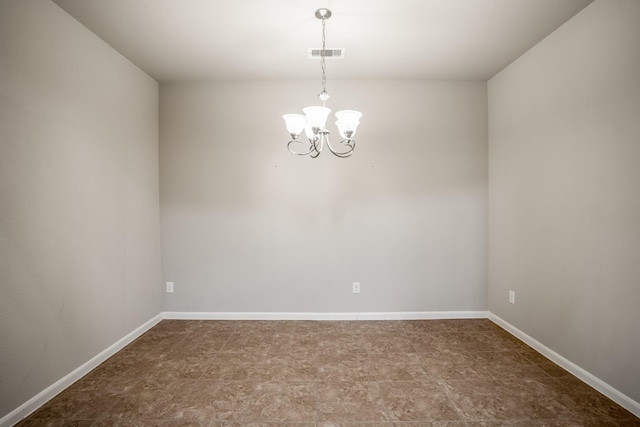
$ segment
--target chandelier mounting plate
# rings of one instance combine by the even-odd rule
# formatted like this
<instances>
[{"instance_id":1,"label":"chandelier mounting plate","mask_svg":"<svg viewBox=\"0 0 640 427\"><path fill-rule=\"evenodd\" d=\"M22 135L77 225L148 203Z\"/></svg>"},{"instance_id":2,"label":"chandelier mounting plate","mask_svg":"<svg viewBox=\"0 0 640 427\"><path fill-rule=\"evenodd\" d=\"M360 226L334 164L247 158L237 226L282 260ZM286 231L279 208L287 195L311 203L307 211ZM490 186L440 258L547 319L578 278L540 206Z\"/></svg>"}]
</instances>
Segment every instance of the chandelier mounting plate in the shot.
<instances>
[{"instance_id":1,"label":"chandelier mounting plate","mask_svg":"<svg viewBox=\"0 0 640 427\"><path fill-rule=\"evenodd\" d=\"M329 9L323 8L321 8L316 10L315 15L316 18L321 20L325 19L329 19L332 15L332 13Z\"/></svg>"}]
</instances>

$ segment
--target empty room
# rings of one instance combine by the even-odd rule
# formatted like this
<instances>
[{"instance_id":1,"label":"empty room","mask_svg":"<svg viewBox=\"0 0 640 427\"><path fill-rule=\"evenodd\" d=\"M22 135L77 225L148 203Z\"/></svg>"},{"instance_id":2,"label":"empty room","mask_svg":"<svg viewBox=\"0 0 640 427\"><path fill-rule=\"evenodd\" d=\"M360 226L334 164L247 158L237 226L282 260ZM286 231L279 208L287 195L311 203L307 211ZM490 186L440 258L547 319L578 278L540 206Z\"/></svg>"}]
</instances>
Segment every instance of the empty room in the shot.
<instances>
[{"instance_id":1,"label":"empty room","mask_svg":"<svg viewBox=\"0 0 640 427\"><path fill-rule=\"evenodd\" d=\"M234 0L0 0L0 427L295 426L299 427L640 426L640 0Z\"/></svg>"}]
</instances>

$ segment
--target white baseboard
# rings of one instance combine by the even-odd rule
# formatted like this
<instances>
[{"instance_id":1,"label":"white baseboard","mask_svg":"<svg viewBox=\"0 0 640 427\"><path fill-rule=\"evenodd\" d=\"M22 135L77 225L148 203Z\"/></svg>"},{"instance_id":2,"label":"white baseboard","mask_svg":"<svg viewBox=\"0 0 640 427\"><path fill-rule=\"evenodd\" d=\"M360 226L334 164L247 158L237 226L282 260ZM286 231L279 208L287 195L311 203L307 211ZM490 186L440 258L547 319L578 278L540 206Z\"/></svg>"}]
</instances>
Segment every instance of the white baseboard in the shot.
<instances>
[{"instance_id":1,"label":"white baseboard","mask_svg":"<svg viewBox=\"0 0 640 427\"><path fill-rule=\"evenodd\" d=\"M17 408L0 419L0 427L11 427L29 415L71 385L123 348L163 319L162 314L159 314L128 334L106 349L76 369L42 391Z\"/></svg>"},{"instance_id":2,"label":"white baseboard","mask_svg":"<svg viewBox=\"0 0 640 427\"><path fill-rule=\"evenodd\" d=\"M489 319L509 332L564 369L609 398L640 418L640 403L632 399L587 371L562 356L509 323L489 311L488 316Z\"/></svg>"},{"instance_id":3,"label":"white baseboard","mask_svg":"<svg viewBox=\"0 0 640 427\"><path fill-rule=\"evenodd\" d=\"M168 319L193 320L408 320L431 319L455 319L488 318L488 311L436 311L434 312L354 312L332 313L297 312L163 312L163 318Z\"/></svg>"},{"instance_id":4,"label":"white baseboard","mask_svg":"<svg viewBox=\"0 0 640 427\"><path fill-rule=\"evenodd\" d=\"M383 312L379 313L375 312L363 313L356 313L357 317L357 320L425 320L448 319L467 319L488 318L488 311L435 311L433 312Z\"/></svg>"}]
</instances>

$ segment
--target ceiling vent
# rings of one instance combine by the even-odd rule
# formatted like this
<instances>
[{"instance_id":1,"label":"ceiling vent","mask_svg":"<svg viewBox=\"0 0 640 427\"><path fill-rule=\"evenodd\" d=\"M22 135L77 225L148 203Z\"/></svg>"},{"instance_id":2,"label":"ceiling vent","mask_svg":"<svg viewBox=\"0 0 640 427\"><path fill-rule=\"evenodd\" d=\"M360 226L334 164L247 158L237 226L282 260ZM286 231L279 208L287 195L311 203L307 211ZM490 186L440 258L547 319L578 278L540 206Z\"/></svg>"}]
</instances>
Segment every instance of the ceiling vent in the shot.
<instances>
[{"instance_id":1,"label":"ceiling vent","mask_svg":"<svg viewBox=\"0 0 640 427\"><path fill-rule=\"evenodd\" d=\"M330 48L324 50L324 55L326 59L332 58L333 59L344 59L345 48ZM323 49L319 48L308 48L308 58L312 59L313 58L321 58Z\"/></svg>"}]
</instances>

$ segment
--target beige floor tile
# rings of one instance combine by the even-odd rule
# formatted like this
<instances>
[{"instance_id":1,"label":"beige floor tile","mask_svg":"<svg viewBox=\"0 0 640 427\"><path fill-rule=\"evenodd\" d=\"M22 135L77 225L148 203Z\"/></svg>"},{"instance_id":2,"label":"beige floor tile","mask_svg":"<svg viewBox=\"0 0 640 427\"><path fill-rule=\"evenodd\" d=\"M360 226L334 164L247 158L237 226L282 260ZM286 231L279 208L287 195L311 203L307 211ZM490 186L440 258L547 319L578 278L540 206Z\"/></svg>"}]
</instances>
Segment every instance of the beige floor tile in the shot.
<instances>
[{"instance_id":1,"label":"beige floor tile","mask_svg":"<svg viewBox=\"0 0 640 427\"><path fill-rule=\"evenodd\" d=\"M250 397L250 402L246 410L244 420L246 422L267 422L290 423L306 423L315 422L316 417L315 402L317 391L315 383L261 383L254 388Z\"/></svg>"},{"instance_id":2,"label":"beige floor tile","mask_svg":"<svg viewBox=\"0 0 640 427\"><path fill-rule=\"evenodd\" d=\"M19 427L358 427L585 427L640 427L640 420L487 319L445 320L379 321L232 321L164 320L19 423Z\"/></svg>"},{"instance_id":3,"label":"beige floor tile","mask_svg":"<svg viewBox=\"0 0 640 427\"><path fill-rule=\"evenodd\" d=\"M454 421L462 418L450 401L443 387L437 381L399 381L397 382L380 383L381 392L387 407L389 418L393 421L419 421L423 422L446 421Z\"/></svg>"},{"instance_id":4,"label":"beige floor tile","mask_svg":"<svg viewBox=\"0 0 640 427\"><path fill-rule=\"evenodd\" d=\"M333 382L329 383L319 383L318 386L317 408L318 412L317 417L317 421L346 422L352 421L371 422L387 421L386 411L379 388L378 384L374 382Z\"/></svg>"}]
</instances>

